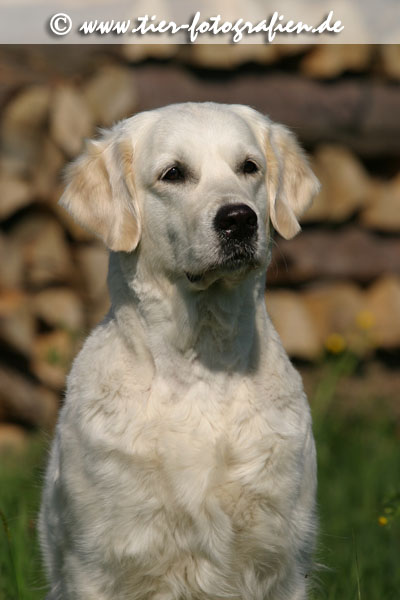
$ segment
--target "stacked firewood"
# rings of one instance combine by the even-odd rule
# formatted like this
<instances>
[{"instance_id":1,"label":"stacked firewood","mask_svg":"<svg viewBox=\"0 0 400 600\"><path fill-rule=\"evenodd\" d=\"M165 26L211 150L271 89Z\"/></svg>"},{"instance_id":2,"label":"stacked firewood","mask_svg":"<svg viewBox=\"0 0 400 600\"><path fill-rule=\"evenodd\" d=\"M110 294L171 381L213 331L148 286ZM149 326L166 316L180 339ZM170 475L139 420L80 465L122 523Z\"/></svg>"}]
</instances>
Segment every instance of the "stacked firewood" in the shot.
<instances>
[{"instance_id":1,"label":"stacked firewood","mask_svg":"<svg viewBox=\"0 0 400 600\"><path fill-rule=\"evenodd\" d=\"M102 317L108 309L106 278L108 257L105 248L71 219L57 204L63 188L62 175L63 167L80 152L85 139L95 135L97 126L107 126L134 111L136 94L131 72L122 66L106 66L89 78L87 84L78 86L66 79L53 83L37 83L21 87L5 105L1 113L0 191L0 439L20 439L20 430L12 423L30 427L51 428L55 421L67 371L85 335Z\"/></svg>"},{"instance_id":2,"label":"stacked firewood","mask_svg":"<svg viewBox=\"0 0 400 600\"><path fill-rule=\"evenodd\" d=\"M314 169L322 184L321 192L302 220L303 233L291 241L281 240L273 252L273 262L269 271L269 283L280 290L270 289L266 297L270 312L288 351L297 357L314 360L320 357L324 349L335 351L332 340L340 339L338 351L346 347L362 355L371 355L374 349L380 348L390 351L400 347L400 175L384 181L370 176L358 159L343 146L323 144L317 147L312 158Z\"/></svg>"},{"instance_id":3,"label":"stacked firewood","mask_svg":"<svg viewBox=\"0 0 400 600\"><path fill-rule=\"evenodd\" d=\"M96 135L97 127L105 127L137 111L181 100L212 100L247 103L294 127L310 152L313 166L324 187L303 221L303 233L291 241L277 239L268 276L267 306L286 347L293 356L313 361L328 351L342 351L345 346L366 357L381 348L391 351L400 348L400 177L398 171L400 155L397 115L381 114L374 102L382 102L382 110L387 111L400 96L395 79L400 77L397 48L264 46L246 47L175 46L115 48L64 52L49 46L21 56L10 50L2 50L3 71L0 86L0 440L22 440L28 427L48 429L54 424L70 364L88 331L107 312L107 253L103 245L75 223L57 204L63 188L62 173L64 166L80 153L86 138ZM356 93L365 100L362 116L345 110L357 110ZM343 70L365 73L353 79L339 77ZM319 115L311 95L320 94ZM371 71L376 79L368 97ZM345 103L338 107L339 92L344 94Z\"/></svg>"}]
</instances>

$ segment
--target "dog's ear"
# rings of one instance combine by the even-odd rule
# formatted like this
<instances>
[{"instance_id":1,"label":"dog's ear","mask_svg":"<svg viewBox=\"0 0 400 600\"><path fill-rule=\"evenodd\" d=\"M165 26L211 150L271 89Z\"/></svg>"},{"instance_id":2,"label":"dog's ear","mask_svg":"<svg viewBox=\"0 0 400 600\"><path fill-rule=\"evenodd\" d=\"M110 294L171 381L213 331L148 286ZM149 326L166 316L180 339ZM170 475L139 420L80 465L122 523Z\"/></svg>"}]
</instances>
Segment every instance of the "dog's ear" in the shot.
<instances>
[{"instance_id":1,"label":"dog's ear","mask_svg":"<svg viewBox=\"0 0 400 600\"><path fill-rule=\"evenodd\" d=\"M309 166L305 155L291 132L283 126L269 122L266 135L267 187L270 216L273 226L284 238L289 239L295 236L300 229L298 218L309 206L314 196L318 193L320 186L319 182Z\"/></svg>"},{"instance_id":2,"label":"dog's ear","mask_svg":"<svg viewBox=\"0 0 400 600\"><path fill-rule=\"evenodd\" d=\"M67 186L60 202L82 226L101 238L110 250L130 252L134 250L139 243L141 228L133 181L133 151L131 141L119 139L115 132L111 131L106 133L99 140L87 142L85 152L73 163L67 168L66 175Z\"/></svg>"}]
</instances>

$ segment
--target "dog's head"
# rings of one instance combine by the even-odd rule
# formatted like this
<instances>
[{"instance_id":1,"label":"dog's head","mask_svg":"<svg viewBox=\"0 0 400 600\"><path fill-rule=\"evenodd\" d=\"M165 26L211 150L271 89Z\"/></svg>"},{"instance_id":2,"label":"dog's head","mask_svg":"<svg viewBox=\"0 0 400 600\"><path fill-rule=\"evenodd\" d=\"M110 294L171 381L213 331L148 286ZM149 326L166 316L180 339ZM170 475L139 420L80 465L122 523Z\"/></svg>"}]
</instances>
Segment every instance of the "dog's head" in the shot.
<instances>
[{"instance_id":1,"label":"dog's head","mask_svg":"<svg viewBox=\"0 0 400 600\"><path fill-rule=\"evenodd\" d=\"M172 278L184 278L190 288L203 289L219 278L242 279L251 269L266 266L268 253L269 221L284 238L292 238L299 230L298 216L307 208L318 189L319 185L293 135L283 126L273 123L256 111L246 106L208 103L186 103L139 114L118 124L99 139L88 143L85 153L68 168L67 186L61 202L81 224L99 236L112 251L139 252L155 272L162 271Z\"/></svg>"}]
</instances>

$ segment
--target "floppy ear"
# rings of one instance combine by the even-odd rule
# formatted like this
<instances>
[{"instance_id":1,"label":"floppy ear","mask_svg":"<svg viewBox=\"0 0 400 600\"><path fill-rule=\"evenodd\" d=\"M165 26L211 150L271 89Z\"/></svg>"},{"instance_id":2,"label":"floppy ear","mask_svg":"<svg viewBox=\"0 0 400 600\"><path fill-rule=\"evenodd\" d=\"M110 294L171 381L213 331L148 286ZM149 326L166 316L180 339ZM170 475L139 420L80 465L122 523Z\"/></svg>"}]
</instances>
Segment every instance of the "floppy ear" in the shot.
<instances>
[{"instance_id":1,"label":"floppy ear","mask_svg":"<svg viewBox=\"0 0 400 600\"><path fill-rule=\"evenodd\" d=\"M100 140L87 142L85 152L73 163L69 166L66 172L67 186L60 202L82 226L101 238L110 250L130 252L135 249L140 239L141 229L133 181L132 165L133 161L133 149L129 140L119 140L115 132L109 131Z\"/></svg>"},{"instance_id":2,"label":"floppy ear","mask_svg":"<svg viewBox=\"0 0 400 600\"><path fill-rule=\"evenodd\" d=\"M319 182L310 168L305 155L291 132L282 125L270 123L266 136L267 186L269 201L270 218L274 227L284 238L289 239L295 236L300 229L298 218L309 206L314 196L318 193L320 186Z\"/></svg>"}]
</instances>

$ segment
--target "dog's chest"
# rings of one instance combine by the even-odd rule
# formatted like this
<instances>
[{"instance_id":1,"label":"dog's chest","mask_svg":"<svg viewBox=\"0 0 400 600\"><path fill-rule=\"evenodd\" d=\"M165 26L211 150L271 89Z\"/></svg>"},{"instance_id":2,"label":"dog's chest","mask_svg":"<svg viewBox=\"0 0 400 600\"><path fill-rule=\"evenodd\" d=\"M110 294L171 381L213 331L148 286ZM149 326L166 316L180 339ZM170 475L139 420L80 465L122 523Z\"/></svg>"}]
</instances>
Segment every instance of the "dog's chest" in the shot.
<instances>
[{"instance_id":1,"label":"dog's chest","mask_svg":"<svg viewBox=\"0 0 400 600\"><path fill-rule=\"evenodd\" d=\"M134 453L153 458L149 464L156 474L154 491L163 506L175 506L195 517L205 511L210 515L218 513L229 518L230 527L238 530L255 524L274 503L274 498L290 497L296 482L296 456L301 455L302 434L286 420L289 415L261 397L253 382L244 377L215 378L212 384L204 378L183 389L178 385L171 387L166 380L156 381L147 400L141 423L137 420ZM280 499L280 511L284 508Z\"/></svg>"},{"instance_id":2,"label":"dog's chest","mask_svg":"<svg viewBox=\"0 0 400 600\"><path fill-rule=\"evenodd\" d=\"M291 531L297 531L293 508L297 501L301 483L306 435L309 428L302 401L288 398L288 393L274 376L236 374L230 375L207 371L183 371L162 377L154 377L148 388L135 386L135 379L115 377L93 405L86 404L79 422L95 445L95 451L79 457L74 461L71 476L78 498L84 492L93 495L93 505L98 506L97 528L118 560L134 556L159 561L160 555L170 564L183 564L184 557L207 557L211 563L229 571L228 581L243 561L278 563L294 542ZM87 458L86 472L92 477L89 490L85 471L78 477L76 464ZM81 508L79 516L85 513L85 521L94 517L91 507L89 516ZM196 571L198 562L187 567ZM77 450L68 447L69 455ZM108 501L111 489L113 502ZM99 452L99 443L105 451Z\"/></svg>"}]
</instances>

